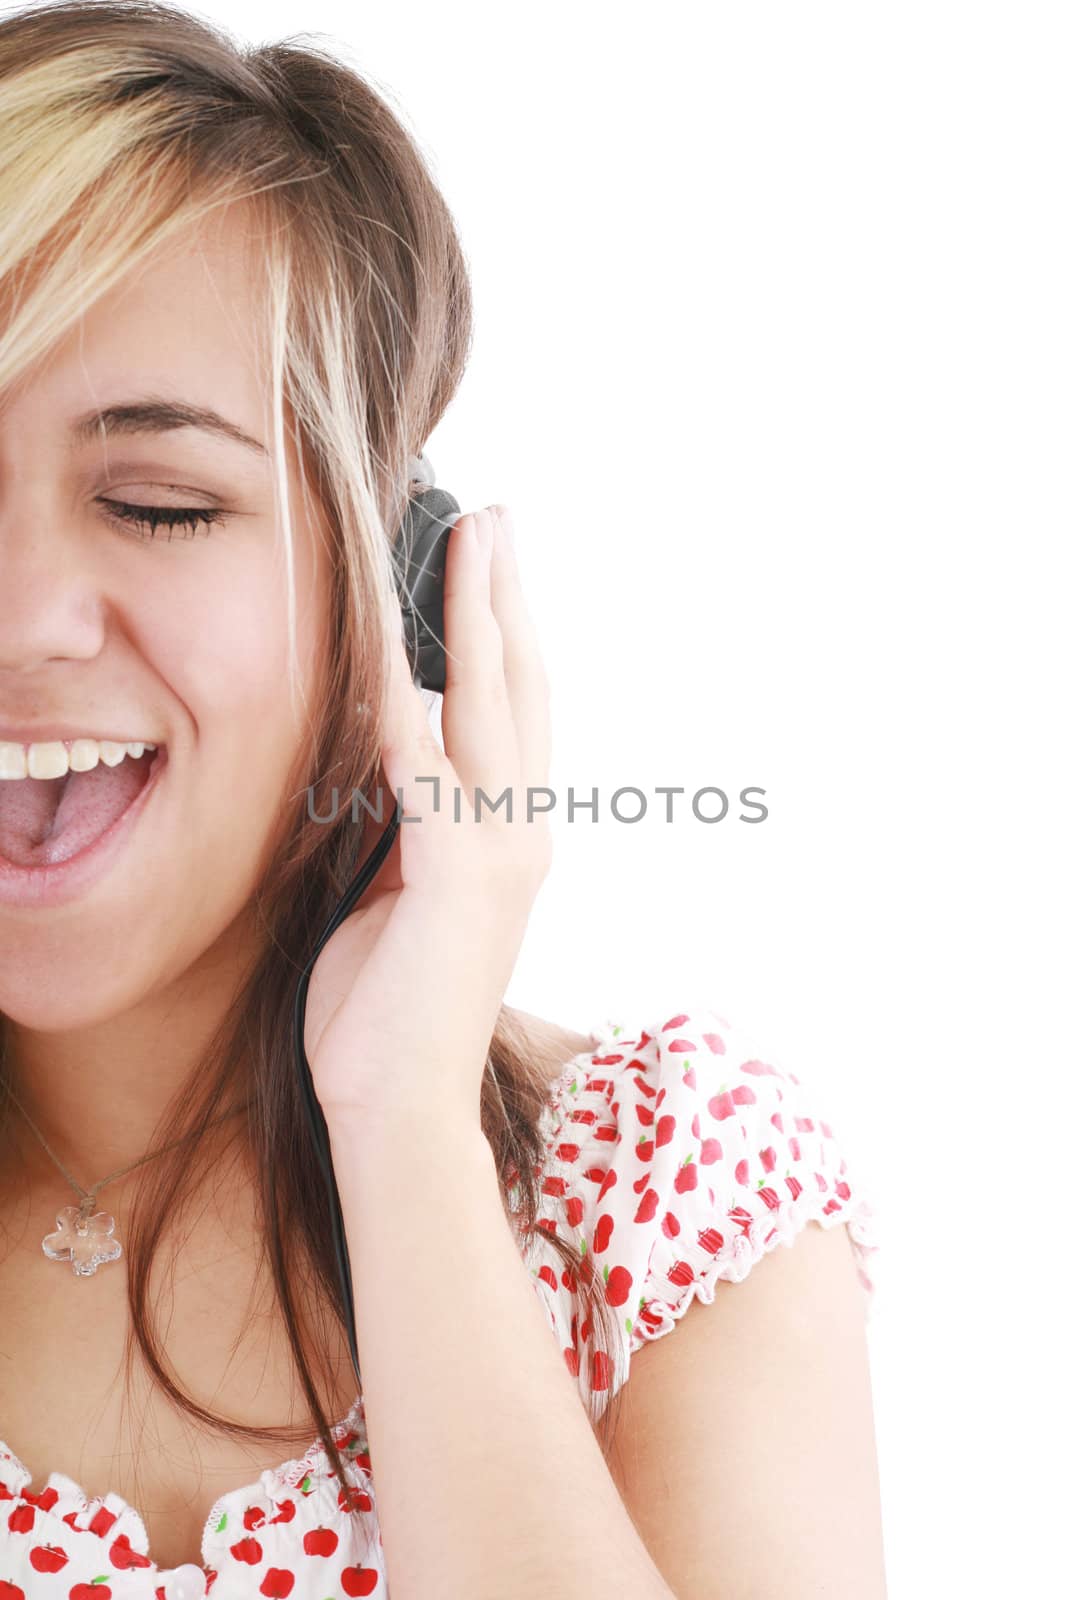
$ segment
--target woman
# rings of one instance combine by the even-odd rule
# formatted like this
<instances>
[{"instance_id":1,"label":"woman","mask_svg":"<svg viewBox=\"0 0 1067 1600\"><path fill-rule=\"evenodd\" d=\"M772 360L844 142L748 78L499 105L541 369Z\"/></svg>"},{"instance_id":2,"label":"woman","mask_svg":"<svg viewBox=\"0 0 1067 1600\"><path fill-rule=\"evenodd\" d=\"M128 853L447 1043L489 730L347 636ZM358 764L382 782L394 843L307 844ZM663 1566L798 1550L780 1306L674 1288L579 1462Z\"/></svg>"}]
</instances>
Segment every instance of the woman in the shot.
<instances>
[{"instance_id":1,"label":"woman","mask_svg":"<svg viewBox=\"0 0 1067 1600\"><path fill-rule=\"evenodd\" d=\"M548 697L505 510L495 506L460 519L448 544L443 749L434 738L402 648L392 552L417 456L458 386L471 332L468 278L452 221L419 153L382 100L335 55L285 44L249 51L176 8L124 3L35 6L0 23L0 1072L0 1305L0 1596L414 1596L882 1595L877 1483L864 1337L870 1213L809 1093L702 1005L571 1033L501 1005L549 854L544 817L473 811L472 796L547 784ZM304 1041L342 1202L359 1342L360 1389L354 1385L324 1188L299 1097L289 1029L295 992L316 939L401 795L407 817L374 884L313 963ZM330 790L390 800L384 812L324 803Z\"/></svg>"}]
</instances>

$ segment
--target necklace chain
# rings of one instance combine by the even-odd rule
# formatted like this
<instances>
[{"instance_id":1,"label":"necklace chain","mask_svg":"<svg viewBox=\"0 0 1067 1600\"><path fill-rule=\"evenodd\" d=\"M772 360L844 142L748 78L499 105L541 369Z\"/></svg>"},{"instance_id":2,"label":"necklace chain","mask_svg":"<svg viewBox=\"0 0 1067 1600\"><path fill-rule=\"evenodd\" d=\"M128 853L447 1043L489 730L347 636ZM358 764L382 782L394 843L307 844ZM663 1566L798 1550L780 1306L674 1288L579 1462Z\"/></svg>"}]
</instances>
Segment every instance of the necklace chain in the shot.
<instances>
[{"instance_id":1,"label":"necklace chain","mask_svg":"<svg viewBox=\"0 0 1067 1600\"><path fill-rule=\"evenodd\" d=\"M84 1219L91 1209L98 1191L113 1180L124 1175L146 1161L164 1153L187 1141L189 1135L179 1138L120 1169L94 1184L88 1191L75 1179L51 1148L9 1083L4 1082L3 1086L52 1160L75 1190L83 1196L79 1212ZM246 1107L246 1101L212 1121L207 1127L215 1126Z\"/></svg>"}]
</instances>

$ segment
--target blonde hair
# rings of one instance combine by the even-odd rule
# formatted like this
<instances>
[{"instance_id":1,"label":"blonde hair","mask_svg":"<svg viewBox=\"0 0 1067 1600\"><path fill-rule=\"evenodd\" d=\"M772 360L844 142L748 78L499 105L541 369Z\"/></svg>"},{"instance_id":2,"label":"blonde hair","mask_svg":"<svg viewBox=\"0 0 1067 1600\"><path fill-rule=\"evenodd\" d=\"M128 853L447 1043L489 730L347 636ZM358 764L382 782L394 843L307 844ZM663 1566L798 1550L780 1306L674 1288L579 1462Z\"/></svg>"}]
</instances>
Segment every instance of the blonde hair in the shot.
<instances>
[{"instance_id":1,"label":"blonde hair","mask_svg":"<svg viewBox=\"0 0 1067 1600\"><path fill-rule=\"evenodd\" d=\"M6 13L0 22L0 394L9 389L107 291L176 234L229 204L245 206L262 236L266 363L289 591L290 668L295 654L292 540L283 438L291 427L304 490L321 515L333 564L329 670L293 787L301 796L313 773L367 793L380 760L385 637L410 460L419 453L459 384L472 336L469 276L453 220L422 155L385 100L332 48L304 35L251 49L180 8L147 0L79 0ZM220 1432L273 1439L287 1434L222 1420L190 1398L169 1371L151 1318L150 1265L162 1232L207 1148L204 1131L236 1084L252 1080L248 1136L265 1220L265 1244L303 1391L334 1471L343 1474L309 1355L306 1286L294 1294L288 1256L299 1243L333 1316L343 1314L321 1181L298 1101L289 1030L295 984L317 936L354 873L362 831L342 814L334 826L311 826L303 810L282 816L256 902L265 948L206 1057L169 1117L192 1141L177 1158L144 1167L126 1247L132 1330L149 1371L175 1404ZM541 1123L551 1058L505 1006L500 1013L483 1082L483 1126L522 1232L538 1231L559 1251L590 1300L579 1343L585 1404L594 1407L589 1375L619 1331L587 1258L540 1216Z\"/></svg>"}]
</instances>

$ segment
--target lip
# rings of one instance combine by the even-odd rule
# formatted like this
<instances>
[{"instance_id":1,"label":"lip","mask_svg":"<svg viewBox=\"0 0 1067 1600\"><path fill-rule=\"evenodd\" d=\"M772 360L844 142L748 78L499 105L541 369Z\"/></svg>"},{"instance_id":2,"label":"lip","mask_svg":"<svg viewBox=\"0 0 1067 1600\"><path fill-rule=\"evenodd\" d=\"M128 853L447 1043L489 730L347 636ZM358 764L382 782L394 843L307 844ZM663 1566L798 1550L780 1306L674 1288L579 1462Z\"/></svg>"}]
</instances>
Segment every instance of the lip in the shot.
<instances>
[{"instance_id":1,"label":"lip","mask_svg":"<svg viewBox=\"0 0 1067 1600\"><path fill-rule=\"evenodd\" d=\"M18 866L0 858L0 906L51 907L71 902L88 891L109 869L128 842L133 828L155 792L168 765L167 746L160 745L152 759L146 784L122 814L90 845L65 861L28 868Z\"/></svg>"}]
</instances>

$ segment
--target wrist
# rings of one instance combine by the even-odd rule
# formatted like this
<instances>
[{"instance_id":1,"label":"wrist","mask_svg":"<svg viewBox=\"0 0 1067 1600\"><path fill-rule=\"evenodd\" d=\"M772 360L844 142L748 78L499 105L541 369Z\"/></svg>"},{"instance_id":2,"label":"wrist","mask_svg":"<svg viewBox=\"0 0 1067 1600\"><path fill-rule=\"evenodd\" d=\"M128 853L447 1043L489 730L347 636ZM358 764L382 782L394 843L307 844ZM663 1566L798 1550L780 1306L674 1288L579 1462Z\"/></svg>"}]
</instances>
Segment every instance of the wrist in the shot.
<instances>
[{"instance_id":1,"label":"wrist","mask_svg":"<svg viewBox=\"0 0 1067 1600\"><path fill-rule=\"evenodd\" d=\"M494 1154L479 1122L451 1104L444 1107L421 1102L386 1110L350 1106L322 1108L334 1157L343 1157L359 1170L378 1174L403 1162L409 1175L413 1164L482 1166L496 1174Z\"/></svg>"}]
</instances>

